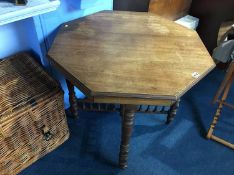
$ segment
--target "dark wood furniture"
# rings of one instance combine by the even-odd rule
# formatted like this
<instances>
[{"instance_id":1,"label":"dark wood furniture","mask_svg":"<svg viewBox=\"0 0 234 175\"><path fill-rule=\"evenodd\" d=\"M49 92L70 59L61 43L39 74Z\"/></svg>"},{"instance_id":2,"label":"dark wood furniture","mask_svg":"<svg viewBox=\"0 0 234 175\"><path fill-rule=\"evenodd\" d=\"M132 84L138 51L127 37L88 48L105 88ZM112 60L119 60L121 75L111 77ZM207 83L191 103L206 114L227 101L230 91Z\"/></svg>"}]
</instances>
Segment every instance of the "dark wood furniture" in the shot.
<instances>
[{"instance_id":1,"label":"dark wood furniture","mask_svg":"<svg viewBox=\"0 0 234 175\"><path fill-rule=\"evenodd\" d=\"M234 0L204 0L193 0L191 5L190 14L200 19L199 25L197 29L198 33L205 45L209 52L212 54L214 48L217 47L217 39L220 27L223 22L228 21L233 21L234 19Z\"/></svg>"},{"instance_id":2,"label":"dark wood furniture","mask_svg":"<svg viewBox=\"0 0 234 175\"><path fill-rule=\"evenodd\" d=\"M149 7L149 4L150 0L113 0L113 8L114 10L127 11L146 12L147 12Z\"/></svg>"},{"instance_id":3,"label":"dark wood furniture","mask_svg":"<svg viewBox=\"0 0 234 175\"><path fill-rule=\"evenodd\" d=\"M164 17L171 20L175 20L186 15L188 12L190 8L192 1L193 0L150 0L149 8L149 12L154 13L156 14Z\"/></svg>"},{"instance_id":4,"label":"dark wood furniture","mask_svg":"<svg viewBox=\"0 0 234 175\"><path fill-rule=\"evenodd\" d=\"M15 0L15 4L18 5L26 5L27 4L27 0Z\"/></svg>"},{"instance_id":5,"label":"dark wood furniture","mask_svg":"<svg viewBox=\"0 0 234 175\"><path fill-rule=\"evenodd\" d=\"M175 20L187 14L190 8L190 7L192 0L114 0L113 2L114 6L114 10L129 11L143 12L147 12L147 11L164 17L171 20Z\"/></svg>"},{"instance_id":6,"label":"dark wood furniture","mask_svg":"<svg viewBox=\"0 0 234 175\"><path fill-rule=\"evenodd\" d=\"M180 97L194 85L211 70L215 66L212 59L195 31L187 29L173 22L152 14L146 13L115 11L105 11L88 16L84 18L75 20L62 25L51 49L48 54L49 59L53 65L63 73L67 80L71 98L70 96L71 107L74 115L77 116L76 100L73 85L77 87L87 96L87 100L93 103L121 104L122 130L121 143L119 157L119 166L123 168L127 167L127 162L130 138L134 122L136 106L141 104L154 105L171 106L170 115L174 117Z\"/></svg>"}]
</instances>

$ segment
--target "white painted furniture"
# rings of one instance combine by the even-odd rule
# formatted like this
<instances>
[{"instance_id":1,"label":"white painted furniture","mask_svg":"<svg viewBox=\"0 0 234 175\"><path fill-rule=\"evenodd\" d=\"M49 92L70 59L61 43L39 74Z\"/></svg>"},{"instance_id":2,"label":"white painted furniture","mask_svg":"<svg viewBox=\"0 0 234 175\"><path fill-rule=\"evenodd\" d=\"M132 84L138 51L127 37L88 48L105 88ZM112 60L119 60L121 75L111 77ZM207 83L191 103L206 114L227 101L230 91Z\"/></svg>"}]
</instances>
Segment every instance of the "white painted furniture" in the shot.
<instances>
[{"instance_id":1,"label":"white painted furniture","mask_svg":"<svg viewBox=\"0 0 234 175\"><path fill-rule=\"evenodd\" d=\"M197 29L199 23L199 19L195 17L188 15L185 16L175 21L177 23L190 29L196 30L196 27Z\"/></svg>"},{"instance_id":2,"label":"white painted furniture","mask_svg":"<svg viewBox=\"0 0 234 175\"><path fill-rule=\"evenodd\" d=\"M14 4L6 2L0 2L0 25L2 25L13 22L23 19L38 15L42 14L56 10L59 5L60 5L60 1L58 0L28 0L28 2L26 6L15 6Z\"/></svg>"}]
</instances>

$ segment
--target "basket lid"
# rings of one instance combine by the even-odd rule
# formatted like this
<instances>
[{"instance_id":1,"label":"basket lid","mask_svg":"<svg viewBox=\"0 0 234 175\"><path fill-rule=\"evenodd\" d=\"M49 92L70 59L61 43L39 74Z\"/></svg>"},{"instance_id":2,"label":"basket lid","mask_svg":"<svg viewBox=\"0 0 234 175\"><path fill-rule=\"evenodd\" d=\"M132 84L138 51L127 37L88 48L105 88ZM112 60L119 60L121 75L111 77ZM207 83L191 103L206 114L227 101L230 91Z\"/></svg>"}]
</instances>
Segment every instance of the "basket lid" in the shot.
<instances>
[{"instance_id":1,"label":"basket lid","mask_svg":"<svg viewBox=\"0 0 234 175\"><path fill-rule=\"evenodd\" d=\"M3 117L11 114L11 113L24 106L30 104L35 105L37 101L41 98L56 92L60 91L60 87L58 83L48 75L38 63L30 56L28 54L22 53L23 54L18 54L0 61L0 94L1 92L0 99L0 121L6 117Z\"/></svg>"}]
</instances>

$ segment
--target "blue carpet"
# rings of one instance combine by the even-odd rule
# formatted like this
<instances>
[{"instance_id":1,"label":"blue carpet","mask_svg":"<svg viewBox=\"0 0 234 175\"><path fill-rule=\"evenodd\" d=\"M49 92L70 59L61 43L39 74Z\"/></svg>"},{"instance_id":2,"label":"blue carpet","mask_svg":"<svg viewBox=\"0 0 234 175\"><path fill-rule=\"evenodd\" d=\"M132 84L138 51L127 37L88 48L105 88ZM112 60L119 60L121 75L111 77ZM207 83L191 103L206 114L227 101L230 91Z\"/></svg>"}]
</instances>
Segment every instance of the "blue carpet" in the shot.
<instances>
[{"instance_id":1,"label":"blue carpet","mask_svg":"<svg viewBox=\"0 0 234 175\"><path fill-rule=\"evenodd\" d=\"M71 135L69 140L53 152L44 157L21 173L21 175L62 175L66 174L73 175L153 175L177 175L181 174L188 175L206 175L210 174L221 175L234 175L234 152L230 149L213 141L205 140L205 136L213 117L217 105L211 105L212 99L225 73L220 70L215 70L183 96L180 107L175 120L169 125L165 125L165 116L144 114L137 114L135 123L134 132L132 137L129 158L129 167L125 170L120 170L117 166L120 137L120 118L118 113L106 113L84 112L80 112L80 119L76 121L68 119ZM234 136L231 137L234 130L234 118L231 117L232 110L225 108L224 112L218 125L216 134L231 140L234 142ZM233 96L232 91L230 96Z\"/></svg>"}]
</instances>

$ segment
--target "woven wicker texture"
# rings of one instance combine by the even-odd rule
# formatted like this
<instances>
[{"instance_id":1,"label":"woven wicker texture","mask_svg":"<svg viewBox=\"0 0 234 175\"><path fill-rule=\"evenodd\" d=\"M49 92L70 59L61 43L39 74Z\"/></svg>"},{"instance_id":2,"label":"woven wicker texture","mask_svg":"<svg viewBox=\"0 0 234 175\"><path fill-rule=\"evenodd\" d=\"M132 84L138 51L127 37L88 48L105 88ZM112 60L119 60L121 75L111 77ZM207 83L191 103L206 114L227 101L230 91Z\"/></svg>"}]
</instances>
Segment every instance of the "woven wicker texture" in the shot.
<instances>
[{"instance_id":1,"label":"woven wicker texture","mask_svg":"<svg viewBox=\"0 0 234 175\"><path fill-rule=\"evenodd\" d=\"M25 54L19 54L7 59L0 61L0 143L0 175L16 174L34 162L60 145L69 137L69 133L64 109L63 98L63 94L58 83L54 80L29 56Z\"/></svg>"}]
</instances>

